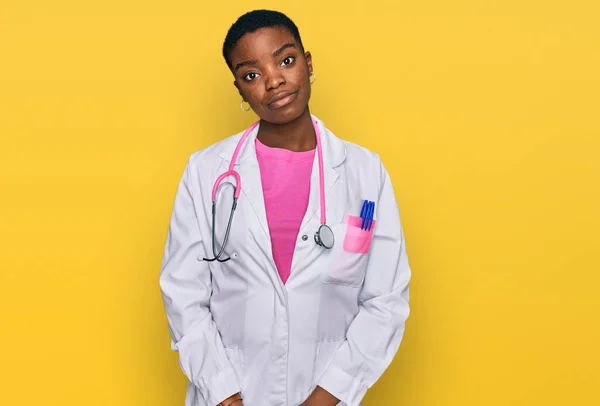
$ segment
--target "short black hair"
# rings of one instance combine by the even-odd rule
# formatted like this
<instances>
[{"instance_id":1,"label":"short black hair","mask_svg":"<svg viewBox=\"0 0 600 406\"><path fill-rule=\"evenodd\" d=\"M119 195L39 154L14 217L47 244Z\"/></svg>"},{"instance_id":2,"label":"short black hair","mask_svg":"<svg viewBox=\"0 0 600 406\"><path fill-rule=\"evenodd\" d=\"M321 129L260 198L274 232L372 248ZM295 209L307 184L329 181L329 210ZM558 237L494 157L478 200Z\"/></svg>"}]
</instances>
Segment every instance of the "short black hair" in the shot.
<instances>
[{"instance_id":1,"label":"short black hair","mask_svg":"<svg viewBox=\"0 0 600 406\"><path fill-rule=\"evenodd\" d=\"M239 17L236 22L232 25L228 31L224 41L222 53L225 60L231 70L232 66L230 55L237 42L247 33L252 33L262 28L279 27L283 27L287 29L298 43L301 50L304 49L298 28L292 20L284 14L278 11L260 9L251 11Z\"/></svg>"}]
</instances>

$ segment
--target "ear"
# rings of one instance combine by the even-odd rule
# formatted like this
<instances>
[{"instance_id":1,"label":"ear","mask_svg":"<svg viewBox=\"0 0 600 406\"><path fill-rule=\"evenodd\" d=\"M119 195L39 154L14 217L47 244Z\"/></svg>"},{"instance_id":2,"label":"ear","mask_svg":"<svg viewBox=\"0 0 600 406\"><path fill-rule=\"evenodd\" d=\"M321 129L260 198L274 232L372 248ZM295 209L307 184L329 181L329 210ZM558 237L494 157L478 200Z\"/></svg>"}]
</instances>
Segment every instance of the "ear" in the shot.
<instances>
[{"instance_id":1,"label":"ear","mask_svg":"<svg viewBox=\"0 0 600 406\"><path fill-rule=\"evenodd\" d=\"M307 65L309 74L314 71L313 70L312 57L312 56L310 52L309 51L305 52L305 58Z\"/></svg>"}]
</instances>

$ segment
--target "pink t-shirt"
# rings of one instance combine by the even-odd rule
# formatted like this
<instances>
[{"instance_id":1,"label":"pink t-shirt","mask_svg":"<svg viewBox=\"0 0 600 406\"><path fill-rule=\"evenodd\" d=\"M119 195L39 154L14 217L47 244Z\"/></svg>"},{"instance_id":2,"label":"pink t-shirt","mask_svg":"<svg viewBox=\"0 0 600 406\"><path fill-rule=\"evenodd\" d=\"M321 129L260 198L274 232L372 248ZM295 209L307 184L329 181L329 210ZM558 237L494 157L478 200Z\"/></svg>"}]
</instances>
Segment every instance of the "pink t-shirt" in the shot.
<instances>
[{"instance_id":1,"label":"pink t-shirt","mask_svg":"<svg viewBox=\"0 0 600 406\"><path fill-rule=\"evenodd\" d=\"M256 137L256 144L257 157L260 169L266 212L274 259L279 274L284 284L290 276L292 260L298 233L307 208L310 189L310 182L315 150L303 152L295 152L285 149L269 147L263 144Z\"/></svg>"}]
</instances>

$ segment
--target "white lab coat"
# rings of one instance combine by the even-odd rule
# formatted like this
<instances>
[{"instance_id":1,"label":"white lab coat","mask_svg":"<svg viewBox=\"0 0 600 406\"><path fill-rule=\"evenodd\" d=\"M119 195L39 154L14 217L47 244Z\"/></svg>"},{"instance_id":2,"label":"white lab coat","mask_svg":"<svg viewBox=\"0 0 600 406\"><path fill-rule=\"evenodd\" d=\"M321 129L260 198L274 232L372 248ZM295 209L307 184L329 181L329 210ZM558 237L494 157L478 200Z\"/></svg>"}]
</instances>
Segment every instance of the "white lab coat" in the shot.
<instances>
[{"instance_id":1,"label":"white lab coat","mask_svg":"<svg viewBox=\"0 0 600 406\"><path fill-rule=\"evenodd\" d=\"M253 130L242 149L235 167L241 176L242 188L226 252L233 259L224 263L202 261L203 257L212 257L211 238L211 193L215 179L227 169L242 132L192 154L187 164L176 193L164 254L160 282L173 349L179 352L180 365L188 380L185 406L213 406L240 390L246 406L298 406L319 385L341 400L340 404L356 406L392 361L400 345L409 311L409 282L411 273L398 208L390 178L378 155L362 147L342 140L326 129L321 121L314 116L321 130L323 152L327 223L335 234L335 244L331 251L317 245L313 237L320 224L318 162L316 153L312 172L309 202L296 242L290 278L283 285L273 259L255 144L258 127ZM359 216L363 199L375 201L375 225L369 255L344 251L344 241L348 226L345 222L345 215ZM221 243L231 208L232 188L226 188L220 196L217 215L217 242Z\"/></svg>"}]
</instances>

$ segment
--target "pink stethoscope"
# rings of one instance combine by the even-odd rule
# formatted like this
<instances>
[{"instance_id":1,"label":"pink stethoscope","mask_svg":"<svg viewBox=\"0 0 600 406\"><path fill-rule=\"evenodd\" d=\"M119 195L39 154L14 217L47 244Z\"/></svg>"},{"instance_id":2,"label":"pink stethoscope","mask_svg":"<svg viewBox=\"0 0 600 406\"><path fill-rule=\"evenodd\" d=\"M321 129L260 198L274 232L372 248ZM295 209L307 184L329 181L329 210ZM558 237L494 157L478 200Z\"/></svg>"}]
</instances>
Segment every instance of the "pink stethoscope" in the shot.
<instances>
[{"instance_id":1,"label":"pink stethoscope","mask_svg":"<svg viewBox=\"0 0 600 406\"><path fill-rule=\"evenodd\" d=\"M231 257L221 258L228 240L233 217L237 204L241 189L241 179L239 173L233 169L236 162L241 148L251 132L258 126L259 120L249 128L243 134L234 151L228 171L218 177L213 187L212 194L212 249L214 257L210 259L203 258L204 261L213 261L224 262L228 261ZM313 118L313 126L315 130L319 169L320 195L320 220L321 224L314 237L316 243L320 246L330 250L334 244L334 235L331 229L326 223L326 213L325 198L322 149L321 145L320 132L318 125ZM219 252L216 252L215 221L216 213L217 195L222 186L231 185L234 189L234 197L223 244ZM234 185L230 182L223 182L228 176L234 176L237 185Z\"/></svg>"}]
</instances>

